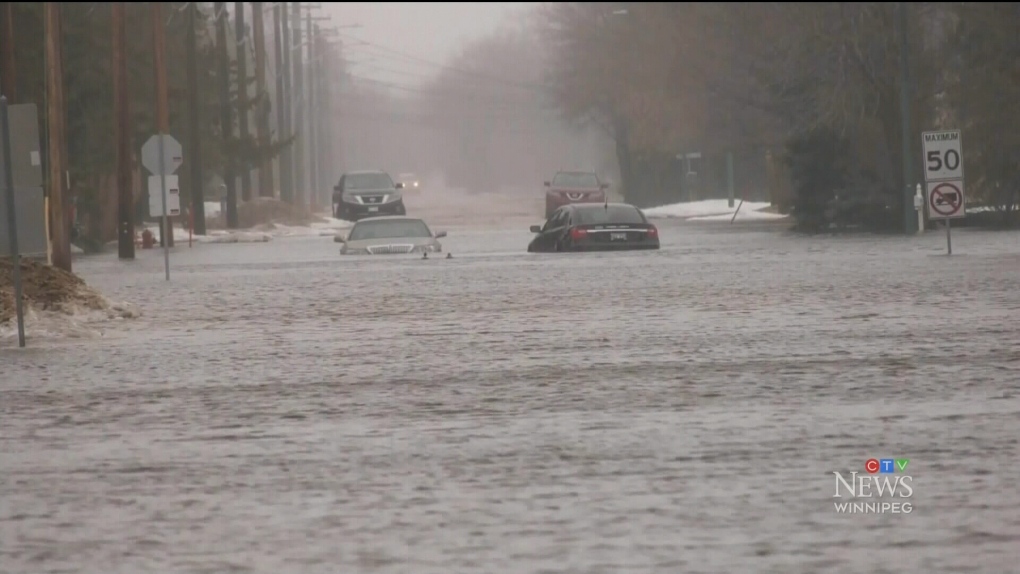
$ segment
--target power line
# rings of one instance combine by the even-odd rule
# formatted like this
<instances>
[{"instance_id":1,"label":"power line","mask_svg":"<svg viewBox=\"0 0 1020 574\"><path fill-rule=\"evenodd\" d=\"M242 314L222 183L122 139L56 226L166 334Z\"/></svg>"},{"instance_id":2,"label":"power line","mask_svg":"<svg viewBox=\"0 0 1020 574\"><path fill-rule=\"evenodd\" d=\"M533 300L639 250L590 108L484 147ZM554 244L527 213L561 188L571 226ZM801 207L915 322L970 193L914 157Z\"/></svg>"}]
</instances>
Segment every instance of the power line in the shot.
<instances>
[{"instance_id":1,"label":"power line","mask_svg":"<svg viewBox=\"0 0 1020 574\"><path fill-rule=\"evenodd\" d=\"M370 47L380 51L438 68L466 75L472 75L505 85L531 90L539 90L546 91L554 88L548 85L525 82L519 82L511 81L481 72L438 63L415 56L367 41L350 34L345 34L338 31L338 35L359 41L361 45ZM386 57L379 54L373 54L382 57ZM359 46L354 44L353 49Z\"/></svg>"}]
</instances>

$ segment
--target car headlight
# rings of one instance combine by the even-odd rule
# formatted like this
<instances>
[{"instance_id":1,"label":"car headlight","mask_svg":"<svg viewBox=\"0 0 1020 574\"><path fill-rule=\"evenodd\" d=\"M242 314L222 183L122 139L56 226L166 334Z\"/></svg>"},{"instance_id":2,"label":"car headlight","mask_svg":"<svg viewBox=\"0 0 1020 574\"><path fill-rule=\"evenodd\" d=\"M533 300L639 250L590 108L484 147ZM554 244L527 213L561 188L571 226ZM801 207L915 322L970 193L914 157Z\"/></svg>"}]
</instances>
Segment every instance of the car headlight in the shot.
<instances>
[{"instance_id":1,"label":"car headlight","mask_svg":"<svg viewBox=\"0 0 1020 574\"><path fill-rule=\"evenodd\" d=\"M419 246L413 249L412 253L432 253L438 251L436 245L429 245Z\"/></svg>"},{"instance_id":2,"label":"car headlight","mask_svg":"<svg viewBox=\"0 0 1020 574\"><path fill-rule=\"evenodd\" d=\"M364 248L354 249L349 249L345 246L346 247L341 248L341 254L350 255L366 255L370 254L368 249Z\"/></svg>"}]
</instances>

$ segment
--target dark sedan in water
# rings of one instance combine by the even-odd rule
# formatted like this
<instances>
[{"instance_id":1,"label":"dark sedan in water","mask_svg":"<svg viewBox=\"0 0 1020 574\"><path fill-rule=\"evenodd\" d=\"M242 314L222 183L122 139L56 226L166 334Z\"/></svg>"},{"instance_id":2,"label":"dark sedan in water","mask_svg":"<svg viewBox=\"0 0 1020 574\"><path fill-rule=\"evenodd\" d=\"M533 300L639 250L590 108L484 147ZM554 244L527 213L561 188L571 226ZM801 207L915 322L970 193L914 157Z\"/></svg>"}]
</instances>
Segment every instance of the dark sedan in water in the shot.
<instances>
[{"instance_id":1,"label":"dark sedan in water","mask_svg":"<svg viewBox=\"0 0 1020 574\"><path fill-rule=\"evenodd\" d=\"M660 247L657 227L651 224L640 210L632 205L615 203L599 204L571 204L556 209L543 226L533 225L530 231L537 234L528 246L528 252L591 251L656 249Z\"/></svg>"}]
</instances>

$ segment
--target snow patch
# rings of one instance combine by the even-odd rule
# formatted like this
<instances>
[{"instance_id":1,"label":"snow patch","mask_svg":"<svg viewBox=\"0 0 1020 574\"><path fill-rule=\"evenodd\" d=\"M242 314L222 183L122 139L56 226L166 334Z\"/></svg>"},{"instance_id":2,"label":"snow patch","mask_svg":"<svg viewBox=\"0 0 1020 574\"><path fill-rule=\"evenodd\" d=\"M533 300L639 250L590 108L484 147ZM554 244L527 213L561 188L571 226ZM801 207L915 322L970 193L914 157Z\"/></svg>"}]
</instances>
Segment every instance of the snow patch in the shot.
<instances>
[{"instance_id":1,"label":"snow patch","mask_svg":"<svg viewBox=\"0 0 1020 574\"><path fill-rule=\"evenodd\" d=\"M693 202L685 202L655 207L643 210L646 216L653 219L670 218L677 218L692 221L729 221L737 211L738 205L740 210L735 220L742 221L759 221L783 219L788 215L763 211L772 205L767 202L751 202L745 201L741 207L739 200L734 202L734 207L729 207L727 199L713 199Z\"/></svg>"}]
</instances>

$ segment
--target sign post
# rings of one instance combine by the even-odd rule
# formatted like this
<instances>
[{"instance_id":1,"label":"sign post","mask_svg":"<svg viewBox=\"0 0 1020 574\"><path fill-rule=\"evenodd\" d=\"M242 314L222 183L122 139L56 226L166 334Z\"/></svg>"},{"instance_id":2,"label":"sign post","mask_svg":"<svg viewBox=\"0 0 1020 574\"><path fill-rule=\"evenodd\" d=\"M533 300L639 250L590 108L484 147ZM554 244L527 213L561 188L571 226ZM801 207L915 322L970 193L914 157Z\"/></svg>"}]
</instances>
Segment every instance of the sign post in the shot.
<instances>
[{"instance_id":1,"label":"sign post","mask_svg":"<svg viewBox=\"0 0 1020 574\"><path fill-rule=\"evenodd\" d=\"M951 230L951 219L966 217L962 143L960 129L943 131L922 133L925 167L928 213L930 219L941 219L945 222L948 255L952 255Z\"/></svg>"},{"instance_id":2,"label":"sign post","mask_svg":"<svg viewBox=\"0 0 1020 574\"><path fill-rule=\"evenodd\" d=\"M167 190L168 176L172 176L182 162L182 146L172 135L159 133L150 137L142 147L142 163L154 176L159 178L159 194L161 198L161 207L159 215L163 221L161 234L169 234L173 232L169 224L169 215L179 215L179 191L177 195L177 213L171 213L168 209L168 194ZM165 277L168 282L170 278L169 265L169 238L160 236L164 249L165 271ZM152 210L152 204L151 197L153 191L150 178L150 214ZM177 177L173 176L175 187Z\"/></svg>"},{"instance_id":3,"label":"sign post","mask_svg":"<svg viewBox=\"0 0 1020 574\"><path fill-rule=\"evenodd\" d=\"M19 347L26 347L25 334L22 284L20 272L20 255L18 243L15 196L9 120L9 109L6 96L0 96L0 113L2 124L2 134L3 168L4 186L6 190L6 208L8 221L9 245L12 263L12 280L14 288L14 294Z\"/></svg>"}]
</instances>

